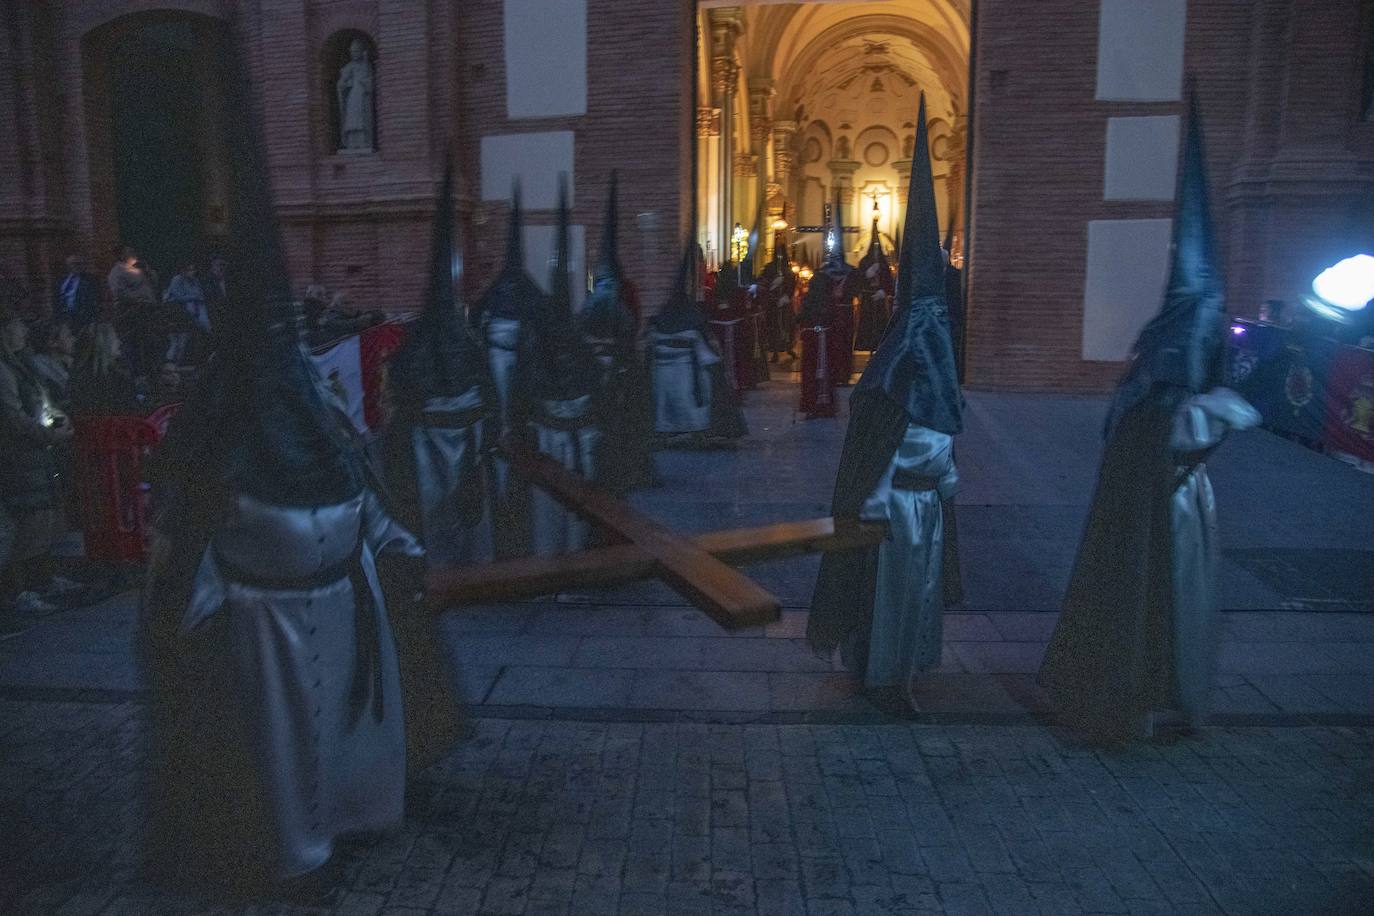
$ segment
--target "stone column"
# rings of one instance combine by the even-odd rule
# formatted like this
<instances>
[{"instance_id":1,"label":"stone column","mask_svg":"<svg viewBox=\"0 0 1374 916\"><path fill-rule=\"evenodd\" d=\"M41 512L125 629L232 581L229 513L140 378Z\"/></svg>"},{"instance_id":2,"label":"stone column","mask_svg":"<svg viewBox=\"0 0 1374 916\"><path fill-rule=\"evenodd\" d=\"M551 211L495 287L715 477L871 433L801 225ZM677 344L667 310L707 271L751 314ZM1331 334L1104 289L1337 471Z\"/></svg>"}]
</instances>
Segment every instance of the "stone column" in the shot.
<instances>
[{"instance_id":1,"label":"stone column","mask_svg":"<svg viewBox=\"0 0 1374 916\"><path fill-rule=\"evenodd\" d=\"M947 213L948 228L945 234L953 238L951 255L956 265L962 265L963 238L962 223L966 168L967 117L956 113L952 131L949 138L947 158L949 169L946 179Z\"/></svg>"},{"instance_id":2,"label":"stone column","mask_svg":"<svg viewBox=\"0 0 1374 916\"><path fill-rule=\"evenodd\" d=\"M696 131L700 172L697 204L699 208L700 225L710 227L707 239L702 240L705 254L710 260L718 249L719 243L715 238L720 220L716 210L720 197L719 190L720 170L718 161L721 114L720 109L709 106L702 106L697 109ZM693 227L694 232L700 227Z\"/></svg>"},{"instance_id":3,"label":"stone column","mask_svg":"<svg viewBox=\"0 0 1374 916\"><path fill-rule=\"evenodd\" d=\"M793 168L795 159L793 146L798 127L795 121L785 120L772 122L772 145L773 180L768 189L769 201L767 219L770 225L769 236L769 250L771 255L775 234L771 229L771 223L778 219L788 220L788 204L792 197Z\"/></svg>"},{"instance_id":4,"label":"stone column","mask_svg":"<svg viewBox=\"0 0 1374 916\"><path fill-rule=\"evenodd\" d=\"M712 43L712 87L715 101L721 112L720 149L719 165L720 185L719 236L722 261L728 255L734 205L734 116L735 96L740 74L739 64L735 60L735 41L743 27L742 11L737 8L712 9L709 14Z\"/></svg>"},{"instance_id":5,"label":"stone column","mask_svg":"<svg viewBox=\"0 0 1374 916\"><path fill-rule=\"evenodd\" d=\"M772 134L772 102L775 92L773 79L769 77L750 77L748 81L750 122L750 141L756 164L756 180L754 186L753 212L760 212L760 207L766 207L767 194L766 186L770 177L768 149ZM761 232L765 237L768 231L767 225L768 219L765 211ZM770 246L766 237L759 241L765 249ZM747 227L752 231L752 225Z\"/></svg>"}]
</instances>

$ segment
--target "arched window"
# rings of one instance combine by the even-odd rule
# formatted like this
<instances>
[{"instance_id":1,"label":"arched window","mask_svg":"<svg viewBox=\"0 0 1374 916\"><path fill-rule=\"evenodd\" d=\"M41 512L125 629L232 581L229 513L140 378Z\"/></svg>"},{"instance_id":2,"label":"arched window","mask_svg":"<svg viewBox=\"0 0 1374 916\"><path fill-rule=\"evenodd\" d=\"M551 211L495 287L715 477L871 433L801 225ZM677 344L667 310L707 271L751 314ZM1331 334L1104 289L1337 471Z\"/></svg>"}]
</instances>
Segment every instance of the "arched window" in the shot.
<instances>
[{"instance_id":1,"label":"arched window","mask_svg":"<svg viewBox=\"0 0 1374 916\"><path fill-rule=\"evenodd\" d=\"M327 148L330 152L349 153L369 153L379 149L377 109L378 71L375 44L369 35L359 30L346 29L334 33L325 43L322 60L322 84L328 117Z\"/></svg>"}]
</instances>

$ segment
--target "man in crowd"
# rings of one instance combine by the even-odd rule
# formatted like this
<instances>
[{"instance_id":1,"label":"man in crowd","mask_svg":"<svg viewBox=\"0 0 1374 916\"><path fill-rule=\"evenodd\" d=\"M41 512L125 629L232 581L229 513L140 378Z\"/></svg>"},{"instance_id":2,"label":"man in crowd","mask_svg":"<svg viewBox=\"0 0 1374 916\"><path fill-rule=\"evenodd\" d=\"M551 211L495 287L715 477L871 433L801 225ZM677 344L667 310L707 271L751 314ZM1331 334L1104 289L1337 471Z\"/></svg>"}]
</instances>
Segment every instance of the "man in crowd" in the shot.
<instances>
[{"instance_id":1,"label":"man in crowd","mask_svg":"<svg viewBox=\"0 0 1374 916\"><path fill-rule=\"evenodd\" d=\"M153 281L133 247L126 245L119 249L116 262L108 274L108 287L114 307L115 326L127 346L135 377L148 378L161 363L167 351L159 317L159 305Z\"/></svg>"},{"instance_id":2,"label":"man in crowd","mask_svg":"<svg viewBox=\"0 0 1374 916\"><path fill-rule=\"evenodd\" d=\"M205 293L197 274L197 266L192 262L187 262L170 281L163 297L163 302L172 306L167 315L170 327L169 342L164 361L179 365L183 364L189 346L194 334L208 335L211 329Z\"/></svg>"},{"instance_id":3,"label":"man in crowd","mask_svg":"<svg viewBox=\"0 0 1374 916\"><path fill-rule=\"evenodd\" d=\"M98 279L87 271L84 256L73 254L65 258L66 274L56 285L52 305L52 318L67 321L73 334L79 334L82 329L98 319L102 295Z\"/></svg>"}]
</instances>

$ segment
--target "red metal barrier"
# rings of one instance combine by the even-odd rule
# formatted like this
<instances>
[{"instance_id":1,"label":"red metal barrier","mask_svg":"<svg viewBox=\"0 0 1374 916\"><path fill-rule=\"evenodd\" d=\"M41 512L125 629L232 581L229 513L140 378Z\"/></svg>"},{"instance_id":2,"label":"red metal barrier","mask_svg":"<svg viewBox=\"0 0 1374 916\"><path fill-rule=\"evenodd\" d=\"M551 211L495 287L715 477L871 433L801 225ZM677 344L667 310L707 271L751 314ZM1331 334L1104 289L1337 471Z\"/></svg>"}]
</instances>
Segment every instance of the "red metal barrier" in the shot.
<instances>
[{"instance_id":1,"label":"red metal barrier","mask_svg":"<svg viewBox=\"0 0 1374 916\"><path fill-rule=\"evenodd\" d=\"M116 563L140 563L146 558L148 547L148 484L144 481L143 466L148 450L159 442L165 432L167 423L180 405L168 405L146 418L134 416L79 417L74 419L75 472L77 492L81 504L85 555L89 560Z\"/></svg>"}]
</instances>

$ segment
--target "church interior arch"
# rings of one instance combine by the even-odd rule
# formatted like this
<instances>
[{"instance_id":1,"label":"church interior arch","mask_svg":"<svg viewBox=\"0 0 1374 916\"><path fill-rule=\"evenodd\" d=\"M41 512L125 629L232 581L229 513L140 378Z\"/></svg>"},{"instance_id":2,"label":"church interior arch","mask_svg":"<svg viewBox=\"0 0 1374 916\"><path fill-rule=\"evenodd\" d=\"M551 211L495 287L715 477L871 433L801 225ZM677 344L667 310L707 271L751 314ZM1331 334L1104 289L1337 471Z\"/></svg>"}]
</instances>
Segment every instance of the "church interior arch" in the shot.
<instances>
[{"instance_id":1,"label":"church interior arch","mask_svg":"<svg viewBox=\"0 0 1374 916\"><path fill-rule=\"evenodd\" d=\"M699 170L697 239L709 253L720 252L719 239L729 225L750 222L759 203L767 203L765 221L774 228L787 224L786 241L812 258L819 254L818 237L797 230L824 222L829 203L839 191L844 222L860 231L845 234L846 252L855 261L866 247L876 202L882 237L891 242L904 214L917 107L922 91L926 97L941 229L954 237L956 262L962 261L966 137L969 123L967 78L971 40L971 0L912 0L904 3L868 2L780 3L763 0L729 3L701 0L698 15L698 53L703 77L698 83L698 156L706 162L723 142L709 130L724 104L730 107L736 128L730 137L733 167ZM739 71L728 99L708 77L727 62Z\"/></svg>"}]
</instances>

